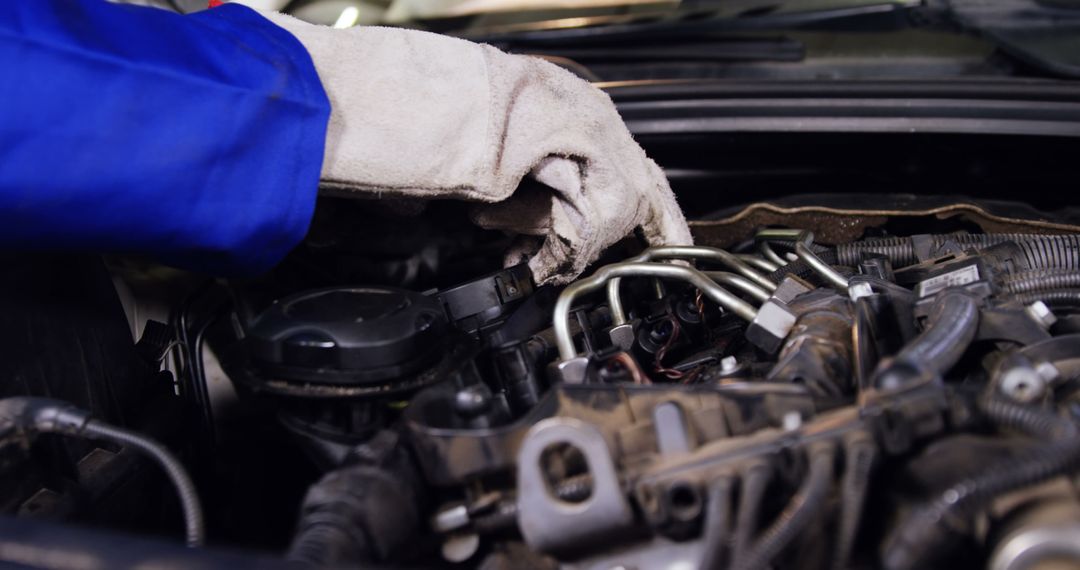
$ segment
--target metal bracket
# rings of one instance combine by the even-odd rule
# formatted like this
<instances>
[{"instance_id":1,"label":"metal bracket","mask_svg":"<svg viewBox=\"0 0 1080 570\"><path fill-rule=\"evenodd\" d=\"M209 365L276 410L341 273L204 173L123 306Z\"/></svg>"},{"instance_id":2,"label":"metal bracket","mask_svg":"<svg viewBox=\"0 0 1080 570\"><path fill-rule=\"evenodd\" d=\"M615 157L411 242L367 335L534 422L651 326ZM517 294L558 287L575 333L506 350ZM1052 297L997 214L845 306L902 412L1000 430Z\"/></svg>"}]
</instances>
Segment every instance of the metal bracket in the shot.
<instances>
[{"instance_id":1,"label":"metal bracket","mask_svg":"<svg viewBox=\"0 0 1080 570\"><path fill-rule=\"evenodd\" d=\"M574 418L555 417L540 421L527 432L518 455L518 521L521 532L527 544L534 549L545 552L565 551L581 545L591 544L608 537L611 533L630 527L634 521L633 513L619 482L610 452L602 434L593 426ZM577 448L583 455L592 478L591 495L583 501L572 503L559 499L548 485L541 462L543 452L554 444L566 444Z\"/></svg>"}]
</instances>

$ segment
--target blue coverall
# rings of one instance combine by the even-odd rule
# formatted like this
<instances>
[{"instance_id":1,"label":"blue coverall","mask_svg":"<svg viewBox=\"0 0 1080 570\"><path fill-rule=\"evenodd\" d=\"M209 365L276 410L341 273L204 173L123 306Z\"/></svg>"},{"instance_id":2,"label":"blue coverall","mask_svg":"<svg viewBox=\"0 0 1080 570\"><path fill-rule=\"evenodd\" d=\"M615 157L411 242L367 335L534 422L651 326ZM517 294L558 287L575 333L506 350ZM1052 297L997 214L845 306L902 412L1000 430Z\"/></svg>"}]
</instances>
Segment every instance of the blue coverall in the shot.
<instances>
[{"instance_id":1,"label":"blue coverall","mask_svg":"<svg viewBox=\"0 0 1080 570\"><path fill-rule=\"evenodd\" d=\"M268 269L303 238L313 213L330 106L308 54L293 36L246 7L229 5L186 16L151 8L111 4L101 0L0 0L0 250L50 250L143 253L174 265L220 274L252 274Z\"/></svg>"}]
</instances>

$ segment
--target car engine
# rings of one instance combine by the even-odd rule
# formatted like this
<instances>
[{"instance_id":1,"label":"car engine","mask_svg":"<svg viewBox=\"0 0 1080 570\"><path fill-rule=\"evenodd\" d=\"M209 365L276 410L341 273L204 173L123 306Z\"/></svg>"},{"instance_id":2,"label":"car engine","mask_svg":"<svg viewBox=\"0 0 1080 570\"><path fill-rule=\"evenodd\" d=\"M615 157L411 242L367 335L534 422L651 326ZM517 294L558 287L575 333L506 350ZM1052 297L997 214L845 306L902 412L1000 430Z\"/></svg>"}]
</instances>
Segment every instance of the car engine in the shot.
<instances>
[{"instance_id":1,"label":"car engine","mask_svg":"<svg viewBox=\"0 0 1080 570\"><path fill-rule=\"evenodd\" d=\"M6 438L25 454L37 433L58 433L118 445L155 457L180 491L159 534L173 533L182 518L190 545L203 544L207 530L246 548L281 548L285 560L319 567L632 568L919 568L944 567L1034 568L1047 561L1076 561L1080 515L1073 473L1079 459L1077 380L1080 370L1080 236L1061 232L994 233L957 221L934 222L950 231L907 234L827 216L798 227L742 223L744 211L705 228L695 227L701 245L642 248L632 239L566 287L536 286L524 264L469 278L498 254L503 243L472 230L444 226L417 243L393 244L371 238L386 228L358 227L359 239L321 242L317 227L307 244L270 276L254 280L211 280L191 289L164 323L147 318L138 347L166 363L172 393L185 402L181 462L146 435L114 427L58 400L20 397L0 400ZM62 512L37 492L18 509ZM79 449L80 467L102 448ZM138 274L139 268L113 266L114 272ZM321 218L333 227L337 209ZM374 258L355 244L385 253Z\"/></svg>"},{"instance_id":2,"label":"car engine","mask_svg":"<svg viewBox=\"0 0 1080 570\"><path fill-rule=\"evenodd\" d=\"M341 28L378 21L486 42L511 53L541 57L605 89L633 137L664 172L689 224L695 243L649 247L639 234L613 245L571 284L536 284L526 258L506 260L504 253L537 251L540 238L478 229L473 205L446 200L365 199L323 187L305 240L263 276L208 276L121 252L51 251L35 243L0 255L0 567L88 570L127 568L225 570L306 568L536 570L923 570L1052 570L1080 567L1080 215L1075 200L1080 133L1080 3L1075 0L824 2L588 2L504 2L269 0L256 3ZM394 5L467 7L440 17L381 19ZM188 168L182 156L114 153L128 161L152 160L164 175ZM526 177L518 189L525 208L544 208L551 190ZM192 12L218 0L114 0ZM99 170L88 155L57 167L91 178ZM72 124L95 109L70 96ZM202 147L178 127L155 135ZM390 155L405 169L416 149L402 148ZM210 72L234 63L224 59L199 62ZM87 25L77 14L61 23L76 31ZM359 109L389 130L393 119ZM504 4L539 5L522 12L497 9ZM214 172L199 195L213 196Z\"/></svg>"},{"instance_id":3,"label":"car engine","mask_svg":"<svg viewBox=\"0 0 1080 570\"><path fill-rule=\"evenodd\" d=\"M176 388L196 409L193 458L197 480L226 458L229 438L246 449L260 438L217 421L211 377L227 377L245 425L281 430L260 453L313 466L295 478L262 473L276 488L306 489L288 528L287 560L323 567L634 568L918 568L943 567L1032 568L1036 562L1076 560L1080 510L1072 475L1080 456L1076 391L1080 362L1080 237L1062 233L994 233L960 230L934 234L872 235L830 244L806 228L773 226L734 235L725 245L657 246L609 260L566 287L536 287L525 264L427 290L382 284L318 286L307 260L284 264L291 278L210 282L192 294L171 320L178 341L159 348L184 353ZM17 430L74 433L91 424L71 410L15 397L22 407L7 416L34 416ZM363 268L385 282L423 282L424 261L388 257ZM462 238L446 247L481 252L491 247ZM451 262L446 273L469 272L471 267ZM188 521L189 542L203 532Z\"/></svg>"}]
</instances>

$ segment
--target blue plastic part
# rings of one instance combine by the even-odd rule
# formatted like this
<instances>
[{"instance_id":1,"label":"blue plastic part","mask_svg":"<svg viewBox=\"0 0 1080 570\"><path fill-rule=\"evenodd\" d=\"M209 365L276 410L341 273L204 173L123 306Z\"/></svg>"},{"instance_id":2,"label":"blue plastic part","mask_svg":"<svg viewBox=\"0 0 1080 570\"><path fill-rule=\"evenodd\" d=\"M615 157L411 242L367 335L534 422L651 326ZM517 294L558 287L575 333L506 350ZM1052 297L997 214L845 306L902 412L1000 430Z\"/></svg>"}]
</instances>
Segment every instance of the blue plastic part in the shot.
<instances>
[{"instance_id":1,"label":"blue plastic part","mask_svg":"<svg viewBox=\"0 0 1080 570\"><path fill-rule=\"evenodd\" d=\"M8 251L65 251L142 253L172 265L221 275L252 274L269 269L304 237L314 209L330 106L308 53L293 36L247 7L232 4L187 16L151 8L112 4L99 0L0 0L0 249Z\"/></svg>"}]
</instances>

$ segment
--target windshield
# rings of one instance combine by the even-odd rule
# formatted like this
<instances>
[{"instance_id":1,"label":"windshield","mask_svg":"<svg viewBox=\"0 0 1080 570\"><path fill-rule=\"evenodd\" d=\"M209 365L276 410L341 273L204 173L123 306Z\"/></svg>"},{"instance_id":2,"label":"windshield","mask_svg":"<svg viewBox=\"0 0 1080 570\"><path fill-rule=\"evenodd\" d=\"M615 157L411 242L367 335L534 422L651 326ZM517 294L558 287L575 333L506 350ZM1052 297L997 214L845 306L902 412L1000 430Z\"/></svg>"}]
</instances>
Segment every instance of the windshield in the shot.
<instances>
[{"instance_id":1,"label":"windshield","mask_svg":"<svg viewBox=\"0 0 1080 570\"><path fill-rule=\"evenodd\" d=\"M284 11L309 22L341 28L368 25L388 25L421 29L489 43L503 50L546 58L595 83L717 80L722 79L789 80L883 80L986 78L1080 79L1080 0L535 0L234 0L260 9ZM161 6L188 13L205 8L207 0L117 0Z\"/></svg>"}]
</instances>

